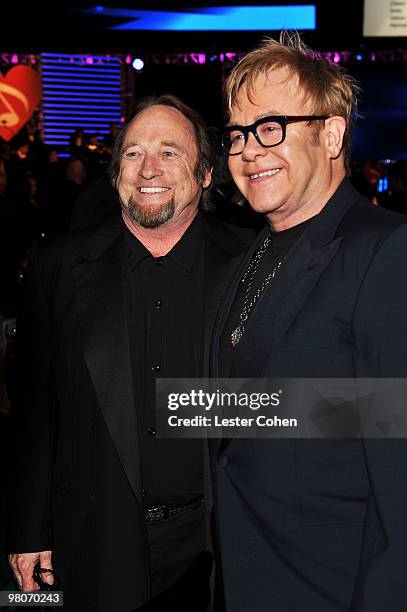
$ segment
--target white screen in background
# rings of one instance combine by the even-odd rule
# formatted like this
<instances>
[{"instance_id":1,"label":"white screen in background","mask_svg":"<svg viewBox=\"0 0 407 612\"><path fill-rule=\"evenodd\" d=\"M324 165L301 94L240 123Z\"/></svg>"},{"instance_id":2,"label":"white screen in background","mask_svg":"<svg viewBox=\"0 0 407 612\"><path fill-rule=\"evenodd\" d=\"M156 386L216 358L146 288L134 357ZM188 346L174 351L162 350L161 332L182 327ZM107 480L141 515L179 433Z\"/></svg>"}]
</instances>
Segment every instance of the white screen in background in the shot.
<instances>
[{"instance_id":1,"label":"white screen in background","mask_svg":"<svg viewBox=\"0 0 407 612\"><path fill-rule=\"evenodd\" d=\"M364 0L363 36L368 37L398 37L407 36L407 0Z\"/></svg>"}]
</instances>

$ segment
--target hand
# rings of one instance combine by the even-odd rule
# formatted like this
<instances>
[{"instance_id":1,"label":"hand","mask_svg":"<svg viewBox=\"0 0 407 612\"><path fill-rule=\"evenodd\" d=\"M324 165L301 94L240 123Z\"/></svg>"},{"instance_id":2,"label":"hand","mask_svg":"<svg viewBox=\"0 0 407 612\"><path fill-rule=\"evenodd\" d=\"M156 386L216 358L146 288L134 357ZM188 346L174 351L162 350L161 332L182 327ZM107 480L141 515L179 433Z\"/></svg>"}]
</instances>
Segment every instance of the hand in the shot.
<instances>
[{"instance_id":1,"label":"hand","mask_svg":"<svg viewBox=\"0 0 407 612\"><path fill-rule=\"evenodd\" d=\"M33 576L35 564L39 561L40 568L49 569L53 569L51 558L52 554L52 551L41 551L43 552L21 553L12 554L8 556L9 563L20 590L27 591L39 590L39 586L35 581ZM43 572L42 575L42 580L49 584L54 584L54 578L52 573Z\"/></svg>"}]
</instances>

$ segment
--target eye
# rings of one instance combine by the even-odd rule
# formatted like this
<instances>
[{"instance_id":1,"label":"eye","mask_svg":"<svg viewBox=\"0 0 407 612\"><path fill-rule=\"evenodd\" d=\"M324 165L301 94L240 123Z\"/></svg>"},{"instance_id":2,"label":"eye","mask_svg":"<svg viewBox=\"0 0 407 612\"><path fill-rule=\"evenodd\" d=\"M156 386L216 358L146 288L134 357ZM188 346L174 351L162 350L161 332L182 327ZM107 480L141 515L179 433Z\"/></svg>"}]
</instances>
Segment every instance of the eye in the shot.
<instances>
[{"instance_id":1,"label":"eye","mask_svg":"<svg viewBox=\"0 0 407 612\"><path fill-rule=\"evenodd\" d=\"M125 159L132 159L136 158L140 156L140 152L136 151L128 151L124 153L122 157Z\"/></svg>"},{"instance_id":2,"label":"eye","mask_svg":"<svg viewBox=\"0 0 407 612\"><path fill-rule=\"evenodd\" d=\"M268 122L260 125L258 128L259 131L264 134L271 134L277 131L281 131L281 126L279 123L273 122Z\"/></svg>"},{"instance_id":3,"label":"eye","mask_svg":"<svg viewBox=\"0 0 407 612\"><path fill-rule=\"evenodd\" d=\"M163 156L167 158L171 158L175 157L175 153L172 151L164 151L163 154Z\"/></svg>"},{"instance_id":4,"label":"eye","mask_svg":"<svg viewBox=\"0 0 407 612\"><path fill-rule=\"evenodd\" d=\"M242 132L238 131L236 132L230 132L229 135L229 139L231 144L237 143L241 141L244 137Z\"/></svg>"}]
</instances>

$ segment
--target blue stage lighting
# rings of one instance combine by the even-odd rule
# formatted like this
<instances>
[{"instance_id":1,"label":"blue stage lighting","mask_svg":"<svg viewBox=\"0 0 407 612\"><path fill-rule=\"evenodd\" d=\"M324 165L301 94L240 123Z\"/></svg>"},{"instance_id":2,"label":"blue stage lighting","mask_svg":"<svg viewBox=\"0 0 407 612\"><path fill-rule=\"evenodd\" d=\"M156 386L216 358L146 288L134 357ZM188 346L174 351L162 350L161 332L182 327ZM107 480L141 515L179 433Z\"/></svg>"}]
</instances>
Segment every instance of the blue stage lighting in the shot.
<instances>
[{"instance_id":1,"label":"blue stage lighting","mask_svg":"<svg viewBox=\"0 0 407 612\"><path fill-rule=\"evenodd\" d=\"M92 56L84 55L44 53L42 57L43 113L43 120L45 143L69 147L70 137L77 127L82 127L89 135L96 132L103 134L108 132L109 123L119 123L121 115L121 98L120 94L121 72L121 58L109 56Z\"/></svg>"},{"instance_id":2,"label":"blue stage lighting","mask_svg":"<svg viewBox=\"0 0 407 612\"><path fill-rule=\"evenodd\" d=\"M309 30L316 30L316 5L285 5L261 6L248 5L244 6L219 6L197 7L190 9L178 10L174 9L165 11L104 7L103 16L118 17L128 21L110 27L115 30L175 31L266 31L286 29ZM91 9L79 9L83 12L95 12Z\"/></svg>"}]
</instances>

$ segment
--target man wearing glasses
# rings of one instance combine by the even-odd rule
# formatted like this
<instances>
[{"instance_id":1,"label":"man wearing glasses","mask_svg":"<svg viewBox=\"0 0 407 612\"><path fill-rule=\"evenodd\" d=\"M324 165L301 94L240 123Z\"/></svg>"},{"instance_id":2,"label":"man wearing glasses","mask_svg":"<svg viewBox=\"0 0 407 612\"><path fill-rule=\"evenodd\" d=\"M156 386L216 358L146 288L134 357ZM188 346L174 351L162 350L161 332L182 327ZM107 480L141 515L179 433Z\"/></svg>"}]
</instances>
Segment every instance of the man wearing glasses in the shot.
<instances>
[{"instance_id":1,"label":"man wearing glasses","mask_svg":"<svg viewBox=\"0 0 407 612\"><path fill-rule=\"evenodd\" d=\"M212 375L261 378L354 378L407 377L407 220L372 205L354 190L346 176L350 150L352 116L355 112L358 89L351 76L305 47L297 36L284 35L280 42L270 39L243 59L231 72L227 85L230 119L222 139L233 179L254 210L264 214L269 224L258 238L231 287L216 325L212 365ZM400 612L406 609L407 591L404 570L407 559L407 445L404 440L354 439L244 439L224 440L214 451L216 526L227 612L292 612L300 610L316 612Z\"/></svg>"}]
</instances>

